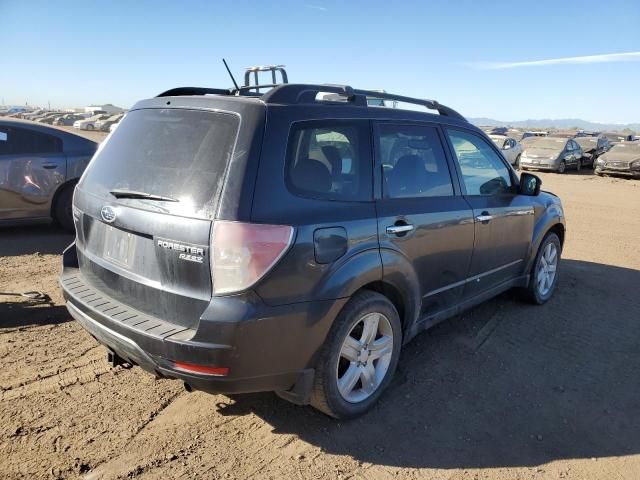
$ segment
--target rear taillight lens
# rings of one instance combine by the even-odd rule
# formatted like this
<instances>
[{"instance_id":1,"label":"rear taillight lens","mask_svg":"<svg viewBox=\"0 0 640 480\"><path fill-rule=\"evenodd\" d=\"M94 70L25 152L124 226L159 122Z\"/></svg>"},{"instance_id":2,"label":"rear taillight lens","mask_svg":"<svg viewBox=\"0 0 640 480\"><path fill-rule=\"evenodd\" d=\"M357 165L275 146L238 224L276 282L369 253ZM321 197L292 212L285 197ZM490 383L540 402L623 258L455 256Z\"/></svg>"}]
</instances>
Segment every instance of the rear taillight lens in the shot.
<instances>
[{"instance_id":1,"label":"rear taillight lens","mask_svg":"<svg viewBox=\"0 0 640 480\"><path fill-rule=\"evenodd\" d=\"M211 263L213 287L215 295L232 293L244 290L252 286L268 272L286 252L292 243L294 230L291 226L256 224L226 221L214 221L211 245Z\"/></svg>"}]
</instances>

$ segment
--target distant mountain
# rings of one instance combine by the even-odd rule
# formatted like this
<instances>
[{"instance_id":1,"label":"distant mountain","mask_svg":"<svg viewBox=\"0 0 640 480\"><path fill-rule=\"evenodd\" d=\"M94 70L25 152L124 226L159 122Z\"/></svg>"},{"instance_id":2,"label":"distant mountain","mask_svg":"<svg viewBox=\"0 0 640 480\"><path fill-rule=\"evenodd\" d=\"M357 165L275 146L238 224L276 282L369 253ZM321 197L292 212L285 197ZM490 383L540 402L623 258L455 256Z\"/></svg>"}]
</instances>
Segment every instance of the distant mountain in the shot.
<instances>
[{"instance_id":1,"label":"distant mountain","mask_svg":"<svg viewBox=\"0 0 640 480\"><path fill-rule=\"evenodd\" d=\"M640 131L640 123L624 124L610 124L591 122L580 119L532 119L520 121L501 121L488 118L469 118L470 123L480 126L506 126L522 128L541 129L547 128L566 129L570 129L575 127L586 130L603 131L622 131L626 129L632 130L636 132Z\"/></svg>"}]
</instances>

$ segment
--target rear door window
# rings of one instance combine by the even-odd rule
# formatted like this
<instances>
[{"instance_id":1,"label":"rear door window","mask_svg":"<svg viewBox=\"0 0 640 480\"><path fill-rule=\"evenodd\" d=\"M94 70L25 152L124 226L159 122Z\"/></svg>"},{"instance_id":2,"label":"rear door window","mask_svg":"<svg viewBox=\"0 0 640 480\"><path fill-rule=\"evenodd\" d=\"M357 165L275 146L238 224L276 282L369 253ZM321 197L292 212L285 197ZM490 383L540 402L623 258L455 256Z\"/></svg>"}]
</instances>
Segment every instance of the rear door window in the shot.
<instances>
[{"instance_id":1,"label":"rear door window","mask_svg":"<svg viewBox=\"0 0 640 480\"><path fill-rule=\"evenodd\" d=\"M368 121L363 120L335 121L316 121L300 122L293 125L289 138L286 167L286 179L289 190L296 195L309 198L348 201L366 201L372 199L372 159L370 147L370 133Z\"/></svg>"},{"instance_id":2,"label":"rear door window","mask_svg":"<svg viewBox=\"0 0 640 480\"><path fill-rule=\"evenodd\" d=\"M124 203L135 203L139 206L156 206L169 213L208 218L214 215L218 197L223 185L225 172L233 152L240 121L237 115L229 113L180 109L142 109L129 112L121 121L118 127L96 153L79 186L97 195L115 200L109 192L115 190L126 190L173 198L178 201L157 203L153 200L121 199Z\"/></svg>"},{"instance_id":3,"label":"rear door window","mask_svg":"<svg viewBox=\"0 0 640 480\"><path fill-rule=\"evenodd\" d=\"M63 148L61 139L56 136L24 128L4 126L0 126L0 155L5 154L39 154L58 153L62 152Z\"/></svg>"},{"instance_id":4,"label":"rear door window","mask_svg":"<svg viewBox=\"0 0 640 480\"><path fill-rule=\"evenodd\" d=\"M377 131L378 154L383 172L383 191L385 196L389 198L404 198L450 196L454 193L450 174L443 148L436 128L428 126L380 124Z\"/></svg>"}]
</instances>

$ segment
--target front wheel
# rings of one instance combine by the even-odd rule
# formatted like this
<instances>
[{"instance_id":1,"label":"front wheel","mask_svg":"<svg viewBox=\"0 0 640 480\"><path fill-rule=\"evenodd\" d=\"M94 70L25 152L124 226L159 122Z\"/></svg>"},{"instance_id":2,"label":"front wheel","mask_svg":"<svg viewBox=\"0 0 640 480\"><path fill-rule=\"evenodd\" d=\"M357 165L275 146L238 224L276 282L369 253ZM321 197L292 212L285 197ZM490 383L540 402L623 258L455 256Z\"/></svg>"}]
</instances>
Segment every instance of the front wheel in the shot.
<instances>
[{"instance_id":1,"label":"front wheel","mask_svg":"<svg viewBox=\"0 0 640 480\"><path fill-rule=\"evenodd\" d=\"M520 155L518 155L514 163L514 168L515 170L519 170L520 168Z\"/></svg>"},{"instance_id":2,"label":"front wheel","mask_svg":"<svg viewBox=\"0 0 640 480\"><path fill-rule=\"evenodd\" d=\"M576 171L580 171L582 168L582 159L578 159L576 165Z\"/></svg>"},{"instance_id":3,"label":"front wheel","mask_svg":"<svg viewBox=\"0 0 640 480\"><path fill-rule=\"evenodd\" d=\"M566 169L566 164L565 160L562 160L559 165L558 168L558 173L565 173Z\"/></svg>"},{"instance_id":4,"label":"front wheel","mask_svg":"<svg viewBox=\"0 0 640 480\"><path fill-rule=\"evenodd\" d=\"M93 131L94 130L94 126L92 124L88 124L90 125L87 125L86 129L89 131Z\"/></svg>"},{"instance_id":5,"label":"front wheel","mask_svg":"<svg viewBox=\"0 0 640 480\"><path fill-rule=\"evenodd\" d=\"M311 400L311 405L328 415L338 419L353 418L363 414L374 405L391 380L397 366L401 348L402 330L398 312L390 301L381 294L370 291L364 291L355 295L345 306L336 319L328 336L317 364Z\"/></svg>"},{"instance_id":6,"label":"front wheel","mask_svg":"<svg viewBox=\"0 0 640 480\"><path fill-rule=\"evenodd\" d=\"M550 232L545 237L541 243L531 272L529 285L525 291L525 298L530 302L541 305L547 302L551 298L556 287L558 277L557 273L561 255L561 245L558 236L554 233Z\"/></svg>"}]
</instances>

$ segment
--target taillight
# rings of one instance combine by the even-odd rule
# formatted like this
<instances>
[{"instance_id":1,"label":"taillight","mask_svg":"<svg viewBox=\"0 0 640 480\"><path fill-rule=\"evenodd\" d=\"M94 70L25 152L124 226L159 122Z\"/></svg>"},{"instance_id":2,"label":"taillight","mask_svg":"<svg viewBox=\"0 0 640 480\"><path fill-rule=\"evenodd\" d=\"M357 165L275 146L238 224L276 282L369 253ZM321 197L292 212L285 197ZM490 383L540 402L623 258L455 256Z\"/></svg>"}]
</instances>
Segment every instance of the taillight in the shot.
<instances>
[{"instance_id":1,"label":"taillight","mask_svg":"<svg viewBox=\"0 0 640 480\"><path fill-rule=\"evenodd\" d=\"M226 221L214 221L211 245L211 265L214 294L226 294L244 290L252 286L266 274L278 261L285 254L292 242L294 229L290 226L256 224Z\"/></svg>"}]
</instances>

